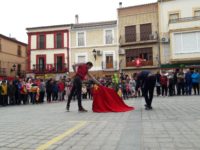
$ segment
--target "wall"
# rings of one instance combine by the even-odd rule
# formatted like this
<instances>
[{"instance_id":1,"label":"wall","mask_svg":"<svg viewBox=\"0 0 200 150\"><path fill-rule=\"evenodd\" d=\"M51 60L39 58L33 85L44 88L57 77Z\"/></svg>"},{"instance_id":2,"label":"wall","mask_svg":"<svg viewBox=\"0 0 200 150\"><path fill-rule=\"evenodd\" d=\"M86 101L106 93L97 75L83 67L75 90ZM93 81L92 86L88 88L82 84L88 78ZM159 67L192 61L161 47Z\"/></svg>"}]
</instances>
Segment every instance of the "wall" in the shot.
<instances>
[{"instance_id":1,"label":"wall","mask_svg":"<svg viewBox=\"0 0 200 150\"><path fill-rule=\"evenodd\" d=\"M15 72L11 72L10 70L14 64L17 66L17 64L21 64L21 71L26 71L27 59L27 48L26 46L19 43L14 42L0 37L1 39L1 43L2 49L0 53L1 66L0 67L2 68L6 68L7 70L7 76L15 76ZM19 58L18 53L18 45L21 46L21 55ZM17 71L17 68L16 69Z\"/></svg>"}]
</instances>

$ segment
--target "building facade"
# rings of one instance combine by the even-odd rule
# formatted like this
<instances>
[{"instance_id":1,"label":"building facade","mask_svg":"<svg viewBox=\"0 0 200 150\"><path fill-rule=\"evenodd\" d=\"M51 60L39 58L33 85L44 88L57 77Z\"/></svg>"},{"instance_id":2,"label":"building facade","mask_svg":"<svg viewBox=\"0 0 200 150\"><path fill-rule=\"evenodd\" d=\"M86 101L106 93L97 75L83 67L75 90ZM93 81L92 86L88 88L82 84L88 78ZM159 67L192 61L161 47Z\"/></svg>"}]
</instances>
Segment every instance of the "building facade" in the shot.
<instances>
[{"instance_id":1,"label":"building facade","mask_svg":"<svg viewBox=\"0 0 200 150\"><path fill-rule=\"evenodd\" d=\"M160 63L159 59L160 53L159 55L158 24L158 4L156 3L152 3L150 4L141 5L137 6L125 7L120 6L120 8L118 8L118 23L119 41L120 47L119 51L120 57L120 70L124 72L130 73L143 69L155 69L159 68ZM140 65L136 65L137 59L141 60Z\"/></svg>"},{"instance_id":2,"label":"building facade","mask_svg":"<svg viewBox=\"0 0 200 150\"><path fill-rule=\"evenodd\" d=\"M24 43L17 40L13 38L8 37L4 35L0 34L0 78L4 78L6 79L13 78L17 75L20 76L24 76L26 72L27 66L27 44Z\"/></svg>"},{"instance_id":3,"label":"building facade","mask_svg":"<svg viewBox=\"0 0 200 150\"><path fill-rule=\"evenodd\" d=\"M33 76L46 79L51 78L59 78L66 75L66 74L69 70L69 31L71 27L70 23L69 25L61 25L49 26L41 27L27 28L28 33L28 68L29 72L28 76Z\"/></svg>"},{"instance_id":4,"label":"building facade","mask_svg":"<svg viewBox=\"0 0 200 150\"><path fill-rule=\"evenodd\" d=\"M188 0L159 0L158 5L159 3L159 21L160 39L161 61L161 68L176 68L183 67L187 68L192 67L200 67L200 1L194 0L186 1Z\"/></svg>"},{"instance_id":5,"label":"building facade","mask_svg":"<svg viewBox=\"0 0 200 150\"><path fill-rule=\"evenodd\" d=\"M118 71L119 67L118 66L119 62L118 55L117 25L117 21L106 21L104 22L82 23L77 23L73 25L70 33L71 37L70 54L70 61L71 65L75 64L76 63L80 63L90 61L92 62L94 66L91 70L91 73L95 75L97 77L103 76L110 75L117 71ZM69 71L73 72L72 67Z\"/></svg>"}]
</instances>

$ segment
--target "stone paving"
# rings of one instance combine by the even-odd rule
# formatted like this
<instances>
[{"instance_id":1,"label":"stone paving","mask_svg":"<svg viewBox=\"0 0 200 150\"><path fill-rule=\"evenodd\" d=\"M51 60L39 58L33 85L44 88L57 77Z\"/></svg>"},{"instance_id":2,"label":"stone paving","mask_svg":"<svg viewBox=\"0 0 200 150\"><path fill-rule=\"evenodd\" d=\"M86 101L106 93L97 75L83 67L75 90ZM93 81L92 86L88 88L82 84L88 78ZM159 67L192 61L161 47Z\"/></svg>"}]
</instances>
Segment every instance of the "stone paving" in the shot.
<instances>
[{"instance_id":1,"label":"stone paving","mask_svg":"<svg viewBox=\"0 0 200 150\"><path fill-rule=\"evenodd\" d=\"M144 102L143 98L130 99L125 101L128 104L136 107L136 110L124 113L94 113L91 111L92 107L92 100L84 100L83 103L84 107L90 111L86 113L78 113L77 108L77 102L72 102L70 112L66 112L65 109L66 102L61 102L57 103L19 106L0 107L0 150L39 150L43 149L56 150L200 150L200 96L179 96L174 97L155 97L153 103L153 111L148 111L144 110Z\"/></svg>"}]
</instances>

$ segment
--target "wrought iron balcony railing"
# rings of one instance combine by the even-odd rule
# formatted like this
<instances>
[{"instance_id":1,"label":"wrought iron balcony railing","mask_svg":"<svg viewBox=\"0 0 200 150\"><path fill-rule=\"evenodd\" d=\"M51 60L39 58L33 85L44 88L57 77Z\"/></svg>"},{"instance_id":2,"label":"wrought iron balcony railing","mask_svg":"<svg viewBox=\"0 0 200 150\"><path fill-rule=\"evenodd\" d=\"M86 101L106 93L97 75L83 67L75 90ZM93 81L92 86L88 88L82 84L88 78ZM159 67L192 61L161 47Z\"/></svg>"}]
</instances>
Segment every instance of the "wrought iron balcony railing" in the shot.
<instances>
[{"instance_id":1,"label":"wrought iron balcony railing","mask_svg":"<svg viewBox=\"0 0 200 150\"><path fill-rule=\"evenodd\" d=\"M0 68L0 75L2 76L6 76L6 73L7 69L5 68Z\"/></svg>"},{"instance_id":2,"label":"wrought iron balcony railing","mask_svg":"<svg viewBox=\"0 0 200 150\"><path fill-rule=\"evenodd\" d=\"M102 69L105 70L117 70L118 62L116 61L110 63L102 61Z\"/></svg>"},{"instance_id":3,"label":"wrought iron balcony railing","mask_svg":"<svg viewBox=\"0 0 200 150\"><path fill-rule=\"evenodd\" d=\"M47 73L63 73L68 71L68 68L66 64L64 63L56 63L52 64L33 64L33 70L32 70L33 72L42 74Z\"/></svg>"},{"instance_id":4,"label":"wrought iron balcony railing","mask_svg":"<svg viewBox=\"0 0 200 150\"><path fill-rule=\"evenodd\" d=\"M135 43L135 44L143 42L154 42L158 41L158 33L156 32L151 33L147 32L148 33L142 32L144 33L138 33L134 34L130 33L125 35L125 34L120 36L119 41L120 45L131 43Z\"/></svg>"},{"instance_id":5,"label":"wrought iron balcony railing","mask_svg":"<svg viewBox=\"0 0 200 150\"><path fill-rule=\"evenodd\" d=\"M195 16L193 17L189 17L181 18L171 19L169 20L169 24L174 23L184 22L193 21L200 20L200 16Z\"/></svg>"},{"instance_id":6,"label":"wrought iron balcony railing","mask_svg":"<svg viewBox=\"0 0 200 150\"><path fill-rule=\"evenodd\" d=\"M145 66L152 66L153 64L153 60L148 60L146 61L142 61L140 67ZM132 61L128 62L126 62L126 67L137 67L136 63Z\"/></svg>"}]
</instances>

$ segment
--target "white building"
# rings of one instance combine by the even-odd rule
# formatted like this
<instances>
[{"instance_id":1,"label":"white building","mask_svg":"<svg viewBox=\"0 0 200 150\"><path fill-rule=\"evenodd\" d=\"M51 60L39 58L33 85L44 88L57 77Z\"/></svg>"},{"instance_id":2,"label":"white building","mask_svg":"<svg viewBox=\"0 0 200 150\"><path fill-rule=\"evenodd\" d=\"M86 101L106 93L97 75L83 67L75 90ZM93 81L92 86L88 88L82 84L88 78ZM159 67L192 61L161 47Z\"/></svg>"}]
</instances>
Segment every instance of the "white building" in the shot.
<instances>
[{"instance_id":1,"label":"white building","mask_svg":"<svg viewBox=\"0 0 200 150\"><path fill-rule=\"evenodd\" d=\"M77 23L73 25L70 34L71 39L70 48L70 60L71 64L85 62L90 61L92 62L94 66L92 67L91 72L96 76L113 75L114 72L118 71L119 67L119 63L118 50L119 49L118 44L117 25L117 21L105 21L101 22L81 23ZM70 72L73 72L71 67Z\"/></svg>"},{"instance_id":2,"label":"white building","mask_svg":"<svg viewBox=\"0 0 200 150\"><path fill-rule=\"evenodd\" d=\"M165 67L167 64L177 64L175 66L183 65L185 66L187 65L200 64L200 0L160 0L158 1L159 5L159 22L160 42L160 46L161 66ZM170 66L172 67L174 66L172 65Z\"/></svg>"},{"instance_id":3,"label":"white building","mask_svg":"<svg viewBox=\"0 0 200 150\"><path fill-rule=\"evenodd\" d=\"M54 26L49 26L41 27L27 28L28 34L28 68L30 73L34 73L36 76L40 76L42 78L48 78L53 77L53 78L64 75L68 71L69 67L69 31L71 27L71 25L58 25Z\"/></svg>"}]
</instances>

